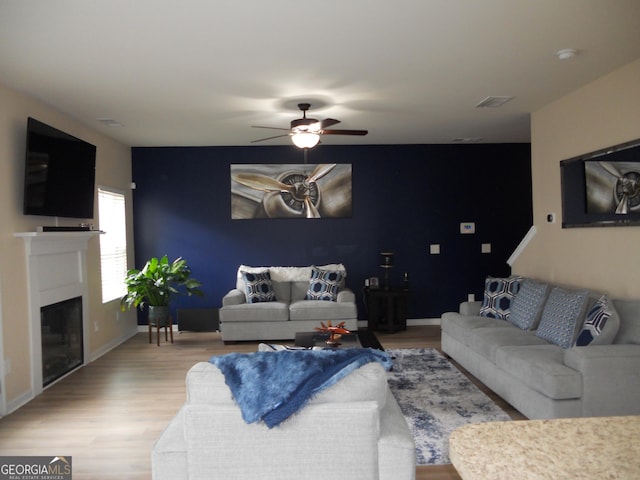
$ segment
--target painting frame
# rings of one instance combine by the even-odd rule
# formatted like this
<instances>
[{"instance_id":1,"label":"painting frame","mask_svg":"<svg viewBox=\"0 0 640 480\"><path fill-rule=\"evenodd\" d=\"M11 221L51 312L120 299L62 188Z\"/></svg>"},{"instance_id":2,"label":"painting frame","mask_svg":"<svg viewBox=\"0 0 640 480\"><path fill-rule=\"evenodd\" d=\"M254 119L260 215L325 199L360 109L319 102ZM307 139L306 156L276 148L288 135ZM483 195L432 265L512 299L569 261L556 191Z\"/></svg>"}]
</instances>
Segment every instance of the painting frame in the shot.
<instances>
[{"instance_id":1,"label":"painting frame","mask_svg":"<svg viewBox=\"0 0 640 480\"><path fill-rule=\"evenodd\" d=\"M231 219L235 220L264 218L268 219L283 218L313 219L330 218L351 218L353 205L352 163L325 163L321 164L230 164Z\"/></svg>"}]
</instances>

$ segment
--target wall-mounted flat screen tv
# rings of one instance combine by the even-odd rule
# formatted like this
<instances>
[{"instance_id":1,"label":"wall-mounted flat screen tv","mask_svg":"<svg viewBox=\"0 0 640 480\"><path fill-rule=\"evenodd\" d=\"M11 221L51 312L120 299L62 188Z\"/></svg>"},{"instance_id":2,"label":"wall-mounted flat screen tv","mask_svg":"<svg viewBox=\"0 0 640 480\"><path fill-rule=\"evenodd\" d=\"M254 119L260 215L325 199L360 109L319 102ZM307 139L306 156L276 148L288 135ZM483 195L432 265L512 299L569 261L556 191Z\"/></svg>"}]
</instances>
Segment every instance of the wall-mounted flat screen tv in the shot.
<instances>
[{"instance_id":1,"label":"wall-mounted flat screen tv","mask_svg":"<svg viewBox=\"0 0 640 480\"><path fill-rule=\"evenodd\" d=\"M631 226L640 225L640 139L623 144L562 161L561 167L563 220L563 227L620 226Z\"/></svg>"},{"instance_id":2,"label":"wall-mounted flat screen tv","mask_svg":"<svg viewBox=\"0 0 640 480\"><path fill-rule=\"evenodd\" d=\"M23 214L34 215L91 219L94 215L96 147L91 144L32 118L28 118L27 129Z\"/></svg>"}]
</instances>

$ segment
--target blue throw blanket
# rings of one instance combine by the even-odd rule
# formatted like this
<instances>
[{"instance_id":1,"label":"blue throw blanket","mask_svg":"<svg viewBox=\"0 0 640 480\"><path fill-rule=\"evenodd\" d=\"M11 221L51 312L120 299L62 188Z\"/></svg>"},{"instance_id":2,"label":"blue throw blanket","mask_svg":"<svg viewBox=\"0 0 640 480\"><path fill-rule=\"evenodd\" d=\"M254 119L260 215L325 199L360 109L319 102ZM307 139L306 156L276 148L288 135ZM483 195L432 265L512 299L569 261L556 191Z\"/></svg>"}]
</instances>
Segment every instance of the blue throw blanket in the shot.
<instances>
[{"instance_id":1,"label":"blue throw blanket","mask_svg":"<svg viewBox=\"0 0 640 480\"><path fill-rule=\"evenodd\" d=\"M221 370L237 404L240 407L244 421L251 424L262 419L269 428L276 426L304 406L315 394L332 385L352 371L369 362L378 361L389 371L392 363L389 355L380 350L355 348L339 350L303 350L268 352L258 352L246 354L236 353L212 357L209 361Z\"/></svg>"}]
</instances>

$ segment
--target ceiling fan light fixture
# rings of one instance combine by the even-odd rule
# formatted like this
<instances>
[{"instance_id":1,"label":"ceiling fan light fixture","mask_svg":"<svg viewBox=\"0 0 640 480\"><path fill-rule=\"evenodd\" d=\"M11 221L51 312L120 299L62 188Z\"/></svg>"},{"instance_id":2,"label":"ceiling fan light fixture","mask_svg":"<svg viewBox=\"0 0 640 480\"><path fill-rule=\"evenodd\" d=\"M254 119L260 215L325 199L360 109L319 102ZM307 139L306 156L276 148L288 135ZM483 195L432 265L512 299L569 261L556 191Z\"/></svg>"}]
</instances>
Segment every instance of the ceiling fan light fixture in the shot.
<instances>
[{"instance_id":1,"label":"ceiling fan light fixture","mask_svg":"<svg viewBox=\"0 0 640 480\"><path fill-rule=\"evenodd\" d=\"M314 147L319 143L320 135L316 133L302 132L298 132L291 136L292 141L297 147L302 148L312 148Z\"/></svg>"}]
</instances>

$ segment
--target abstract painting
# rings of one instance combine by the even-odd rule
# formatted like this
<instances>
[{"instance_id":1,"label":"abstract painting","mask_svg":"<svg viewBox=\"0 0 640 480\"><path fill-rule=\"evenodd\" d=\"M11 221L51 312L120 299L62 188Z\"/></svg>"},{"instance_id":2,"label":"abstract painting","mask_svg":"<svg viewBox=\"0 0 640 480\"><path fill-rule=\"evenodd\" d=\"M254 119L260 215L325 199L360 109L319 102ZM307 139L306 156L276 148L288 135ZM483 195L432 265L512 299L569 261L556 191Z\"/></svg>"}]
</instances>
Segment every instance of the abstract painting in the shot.
<instances>
[{"instance_id":1,"label":"abstract painting","mask_svg":"<svg viewBox=\"0 0 640 480\"><path fill-rule=\"evenodd\" d=\"M231 190L231 219L282 218L349 218L352 213L352 164L232 164L230 168Z\"/></svg>"}]
</instances>

